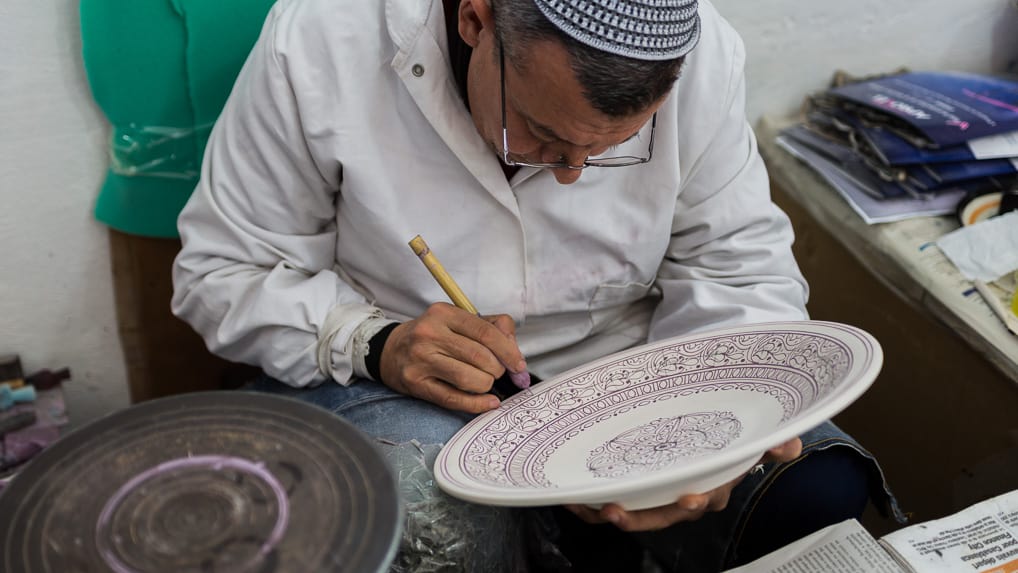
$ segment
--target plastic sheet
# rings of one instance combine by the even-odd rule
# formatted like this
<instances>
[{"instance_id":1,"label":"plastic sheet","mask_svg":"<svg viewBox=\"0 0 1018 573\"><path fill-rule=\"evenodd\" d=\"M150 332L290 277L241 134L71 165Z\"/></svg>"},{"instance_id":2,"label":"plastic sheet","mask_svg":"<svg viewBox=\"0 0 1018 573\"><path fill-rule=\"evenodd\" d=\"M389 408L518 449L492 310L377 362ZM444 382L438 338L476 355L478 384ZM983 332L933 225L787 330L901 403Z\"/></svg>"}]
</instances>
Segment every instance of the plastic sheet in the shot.
<instances>
[{"instance_id":1,"label":"plastic sheet","mask_svg":"<svg viewBox=\"0 0 1018 573\"><path fill-rule=\"evenodd\" d=\"M576 573L575 568L556 543L561 534L560 526L547 508L512 509L477 505L450 497L437 487L432 469L441 445L423 445L415 441L399 444L381 440L384 454L399 478L400 495L405 508L405 520L396 558L388 573ZM646 552L640 573L663 573Z\"/></svg>"},{"instance_id":2,"label":"plastic sheet","mask_svg":"<svg viewBox=\"0 0 1018 573\"><path fill-rule=\"evenodd\" d=\"M191 180L195 180L199 175L200 161L197 151L199 144L198 138L207 139L212 123L193 128L185 128L162 126L141 126L132 123L126 126L116 126L111 137L110 150L110 166L113 173L129 177L141 176Z\"/></svg>"},{"instance_id":3,"label":"plastic sheet","mask_svg":"<svg viewBox=\"0 0 1018 573\"><path fill-rule=\"evenodd\" d=\"M405 510L405 521L397 557L389 573L514 573L526 571L520 517L514 510L468 503L448 496L437 487L432 469L441 445L424 445L414 441L400 444L384 443L383 451L399 478L400 492Z\"/></svg>"}]
</instances>

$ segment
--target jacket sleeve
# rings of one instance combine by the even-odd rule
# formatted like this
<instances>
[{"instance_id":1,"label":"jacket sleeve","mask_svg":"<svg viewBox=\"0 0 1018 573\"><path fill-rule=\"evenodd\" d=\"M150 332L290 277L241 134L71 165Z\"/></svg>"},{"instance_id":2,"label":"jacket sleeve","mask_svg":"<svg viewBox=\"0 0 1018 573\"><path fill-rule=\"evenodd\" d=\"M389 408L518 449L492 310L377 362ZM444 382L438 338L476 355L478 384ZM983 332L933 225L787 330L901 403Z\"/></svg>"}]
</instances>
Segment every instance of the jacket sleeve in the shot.
<instances>
[{"instance_id":1,"label":"jacket sleeve","mask_svg":"<svg viewBox=\"0 0 1018 573\"><path fill-rule=\"evenodd\" d=\"M354 332L371 318L380 318L380 313L334 271L336 246L335 203L341 180L341 166L337 160L321 161L312 156L302 122L299 98L288 77L288 59L276 47L276 31L288 2L274 6L213 130L205 152L200 181L177 222L183 245L174 265L172 311L200 333L211 351L229 359L259 365L270 375L294 386L317 384L330 377L346 385L353 373Z\"/></svg>"},{"instance_id":2,"label":"jacket sleeve","mask_svg":"<svg viewBox=\"0 0 1018 573\"><path fill-rule=\"evenodd\" d=\"M731 30L730 55L727 59L731 64L726 95L711 129L701 152L691 158L683 158L684 175L673 218L671 240L655 282L663 295L651 321L649 339L654 340L710 329L765 321L806 319L807 286L791 253L792 229L787 217L771 202L767 174L752 131L745 117L745 77L743 71L745 56L742 40Z\"/></svg>"}]
</instances>

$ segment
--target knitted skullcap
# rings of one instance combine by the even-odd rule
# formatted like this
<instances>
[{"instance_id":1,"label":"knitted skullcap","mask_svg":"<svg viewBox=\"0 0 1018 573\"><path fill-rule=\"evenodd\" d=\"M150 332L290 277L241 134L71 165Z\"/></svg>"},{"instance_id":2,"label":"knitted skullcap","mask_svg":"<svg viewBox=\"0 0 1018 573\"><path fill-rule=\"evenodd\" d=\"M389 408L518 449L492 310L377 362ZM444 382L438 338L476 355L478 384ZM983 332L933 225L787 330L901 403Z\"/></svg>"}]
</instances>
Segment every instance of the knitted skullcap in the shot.
<instances>
[{"instance_id":1,"label":"knitted skullcap","mask_svg":"<svg viewBox=\"0 0 1018 573\"><path fill-rule=\"evenodd\" d=\"M662 60L675 59L685 55L697 45L700 33L700 22L697 10L697 0L533 0L544 15L555 25L569 36L584 44L609 53L641 60Z\"/></svg>"}]
</instances>

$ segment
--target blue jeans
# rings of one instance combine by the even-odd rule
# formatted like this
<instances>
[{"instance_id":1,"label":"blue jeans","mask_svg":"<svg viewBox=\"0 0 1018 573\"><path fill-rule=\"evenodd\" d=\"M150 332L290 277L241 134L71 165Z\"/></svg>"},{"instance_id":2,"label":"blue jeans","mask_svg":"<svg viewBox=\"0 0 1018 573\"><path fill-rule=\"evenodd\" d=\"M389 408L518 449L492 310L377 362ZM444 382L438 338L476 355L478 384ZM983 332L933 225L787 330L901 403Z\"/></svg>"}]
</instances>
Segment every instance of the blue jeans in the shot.
<instances>
[{"instance_id":1,"label":"blue jeans","mask_svg":"<svg viewBox=\"0 0 1018 573\"><path fill-rule=\"evenodd\" d=\"M638 570L580 565L580 561L593 555L586 539L600 530L648 553L662 570L669 572L716 572L762 555L814 530L849 517L858 517L870 497L885 514L904 520L874 458L830 421L802 435L803 456L786 464L768 464L763 473L752 473L735 487L725 510L708 514L695 522L681 523L660 531L626 535L606 525L580 532L585 548L570 556L568 548L578 526L563 510L555 508L515 509L481 506L452 498L437 490L430 470L438 451L473 415L449 411L433 404L397 393L382 384L360 379L345 387L330 382L310 389L294 388L264 376L247 386L247 390L268 392L300 399L331 411L376 439L397 475L408 517L393 573L441 571L485 572Z\"/></svg>"}]
</instances>

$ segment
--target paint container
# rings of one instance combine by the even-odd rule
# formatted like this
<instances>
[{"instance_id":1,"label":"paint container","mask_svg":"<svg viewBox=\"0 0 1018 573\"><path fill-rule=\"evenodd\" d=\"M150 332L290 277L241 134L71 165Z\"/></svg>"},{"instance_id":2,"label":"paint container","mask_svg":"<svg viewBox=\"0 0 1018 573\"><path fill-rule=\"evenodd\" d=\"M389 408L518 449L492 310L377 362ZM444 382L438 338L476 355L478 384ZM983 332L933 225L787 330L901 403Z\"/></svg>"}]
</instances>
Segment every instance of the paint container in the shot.
<instances>
[{"instance_id":1,"label":"paint container","mask_svg":"<svg viewBox=\"0 0 1018 573\"><path fill-rule=\"evenodd\" d=\"M35 402L36 397L35 387L28 385L15 389L8 385L4 384L0 386L0 411L6 410L12 407L17 403Z\"/></svg>"}]
</instances>

